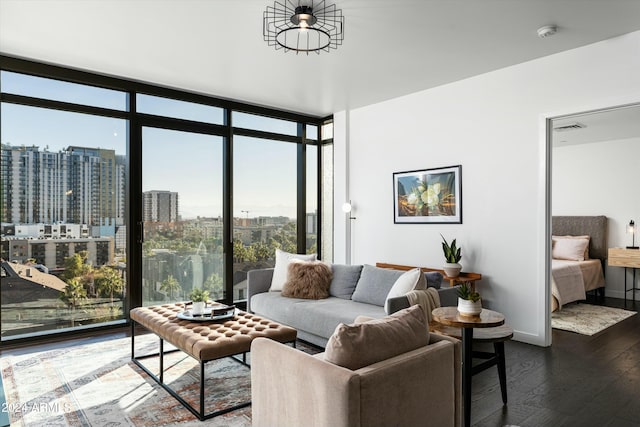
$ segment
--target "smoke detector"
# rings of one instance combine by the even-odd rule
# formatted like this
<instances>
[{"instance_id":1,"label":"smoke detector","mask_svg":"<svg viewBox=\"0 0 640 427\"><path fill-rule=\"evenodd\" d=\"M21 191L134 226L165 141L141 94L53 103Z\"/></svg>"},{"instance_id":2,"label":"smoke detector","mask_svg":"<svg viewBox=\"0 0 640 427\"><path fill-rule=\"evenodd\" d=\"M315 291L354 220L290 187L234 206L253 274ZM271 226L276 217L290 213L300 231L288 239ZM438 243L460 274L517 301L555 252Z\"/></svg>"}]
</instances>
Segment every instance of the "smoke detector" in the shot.
<instances>
[{"instance_id":1,"label":"smoke detector","mask_svg":"<svg viewBox=\"0 0 640 427\"><path fill-rule=\"evenodd\" d=\"M553 25L548 25L546 26L540 27L537 31L537 33L538 37L543 38L549 37L553 35L557 32L557 27Z\"/></svg>"}]
</instances>

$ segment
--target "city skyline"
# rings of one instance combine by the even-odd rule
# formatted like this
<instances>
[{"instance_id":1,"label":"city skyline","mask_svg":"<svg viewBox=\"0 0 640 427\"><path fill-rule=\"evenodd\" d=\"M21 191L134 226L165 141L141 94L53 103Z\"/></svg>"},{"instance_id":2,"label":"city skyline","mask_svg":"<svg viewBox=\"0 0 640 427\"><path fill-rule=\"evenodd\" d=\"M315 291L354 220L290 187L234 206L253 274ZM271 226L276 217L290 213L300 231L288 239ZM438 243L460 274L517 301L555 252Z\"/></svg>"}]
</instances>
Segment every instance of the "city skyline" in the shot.
<instances>
[{"instance_id":1,"label":"city skyline","mask_svg":"<svg viewBox=\"0 0 640 427\"><path fill-rule=\"evenodd\" d=\"M145 133L149 139L143 142L143 147L153 144L153 149L145 150L143 161L143 191L162 190L177 192L182 196L181 216L186 219L206 216L215 217L222 215L222 182L221 171L222 137L194 134L145 127ZM244 164L235 166L243 172L234 174L235 196L234 216L245 216L249 211L249 217L272 216L284 216L292 218L296 217L296 167L282 168L279 164L283 162L295 166L295 144L291 144L245 137L236 137L235 154ZM75 113L58 112L8 104L3 104L2 122L16 124L16 126L2 126L2 143L12 147L37 147L39 151L62 152L73 146L114 150L117 155L126 155L126 131L121 120L99 118ZM101 143L91 145L79 131L68 132L64 139L56 136L59 126L52 123L72 120L68 115L73 115L73 120L83 128L90 128L100 136ZM25 117L46 125L34 127L19 124ZM261 179L251 172L267 168L264 174L269 180ZM309 175L314 176L317 169L315 162L308 162ZM203 186L193 185L193 170L199 171L198 180ZM212 159L221 165L217 168L211 168ZM211 157L199 155L205 149ZM177 152L175 148L178 139L181 149ZM173 170L169 175L166 170ZM202 191L205 186L208 190Z\"/></svg>"},{"instance_id":2,"label":"city skyline","mask_svg":"<svg viewBox=\"0 0 640 427\"><path fill-rule=\"evenodd\" d=\"M181 195L181 216L186 219L202 216L222 216L222 137L147 127L143 127L143 191L162 190L177 192ZM270 216L296 217L296 144L262 139L234 136L234 216L242 216L249 211L249 217ZM116 150L116 154L125 156L127 152L127 120L4 103L1 110L2 130L0 141L13 147L34 146L54 152L75 146ZM127 93L2 71L1 75L4 92L109 108L124 111L127 107ZM141 108L152 113L192 118L207 121L205 113L211 114L210 124L218 122L220 108L142 95ZM296 122L273 119L233 111L234 126L292 135L296 133ZM308 176L317 176L316 161L307 161ZM317 138L317 126L308 126L308 133L311 138ZM315 205L316 194L315 190L309 194L310 205ZM317 152L316 146L308 146L309 151Z\"/></svg>"}]
</instances>

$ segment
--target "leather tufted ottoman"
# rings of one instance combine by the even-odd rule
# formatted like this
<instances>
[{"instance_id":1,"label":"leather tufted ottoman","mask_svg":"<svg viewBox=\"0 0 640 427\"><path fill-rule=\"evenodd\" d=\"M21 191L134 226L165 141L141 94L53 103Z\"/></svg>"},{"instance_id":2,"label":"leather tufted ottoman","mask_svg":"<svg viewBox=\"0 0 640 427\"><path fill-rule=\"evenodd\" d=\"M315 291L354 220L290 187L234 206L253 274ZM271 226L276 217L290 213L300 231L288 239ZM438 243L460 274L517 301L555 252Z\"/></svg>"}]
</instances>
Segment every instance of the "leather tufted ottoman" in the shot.
<instances>
[{"instance_id":1,"label":"leather tufted ottoman","mask_svg":"<svg viewBox=\"0 0 640 427\"><path fill-rule=\"evenodd\" d=\"M265 337L284 343L295 342L297 333L295 329L277 323L263 317L237 310L233 318L223 321L194 321L178 319L177 314L185 310L185 304L177 304L134 308L130 312L132 331L132 360L151 377L182 404L201 420L207 419L243 407L250 405L250 401L244 403L205 414L204 399L205 364L210 361L226 357L243 354L242 360L234 359L246 365L246 353L250 351L251 343L254 338ZM164 350L164 340L197 360L200 365L200 410L198 411L182 398L163 381L164 366L163 362ZM143 326L160 338L159 353L135 357L135 327L136 323ZM143 358L159 356L160 367L158 377L150 371L139 361Z\"/></svg>"}]
</instances>

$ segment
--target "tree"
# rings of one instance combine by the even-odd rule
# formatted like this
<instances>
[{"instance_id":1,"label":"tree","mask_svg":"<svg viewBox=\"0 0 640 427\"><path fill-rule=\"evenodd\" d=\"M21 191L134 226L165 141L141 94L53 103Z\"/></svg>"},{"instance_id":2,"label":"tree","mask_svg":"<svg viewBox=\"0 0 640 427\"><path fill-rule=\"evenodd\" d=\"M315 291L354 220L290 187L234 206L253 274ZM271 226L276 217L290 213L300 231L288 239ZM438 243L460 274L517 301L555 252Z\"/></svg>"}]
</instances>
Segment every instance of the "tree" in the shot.
<instances>
[{"instance_id":1,"label":"tree","mask_svg":"<svg viewBox=\"0 0 640 427\"><path fill-rule=\"evenodd\" d=\"M233 242L233 258L234 262L242 262L246 257L246 252L247 252L246 248L242 242L238 239L234 239Z\"/></svg>"},{"instance_id":2,"label":"tree","mask_svg":"<svg viewBox=\"0 0 640 427\"><path fill-rule=\"evenodd\" d=\"M121 293L124 288L124 282L118 272L113 268L105 265L100 267L96 276L96 283L98 291L102 294L110 295L111 305L113 308L114 297L114 293Z\"/></svg>"},{"instance_id":3,"label":"tree","mask_svg":"<svg viewBox=\"0 0 640 427\"><path fill-rule=\"evenodd\" d=\"M269 259L273 257L275 252L271 250L269 246L265 242L260 241L253 244L252 245L257 262L258 261L264 261Z\"/></svg>"},{"instance_id":4,"label":"tree","mask_svg":"<svg viewBox=\"0 0 640 427\"><path fill-rule=\"evenodd\" d=\"M174 298L174 292L175 292L181 289L179 282L175 279L173 275L169 274L167 278L161 282L160 289L162 291L169 294L170 299L173 300Z\"/></svg>"},{"instance_id":5,"label":"tree","mask_svg":"<svg viewBox=\"0 0 640 427\"><path fill-rule=\"evenodd\" d=\"M64 264L65 266L65 270L62 276L63 280L68 283L73 279L82 277L86 275L92 271L92 267L86 263L88 256L88 251L78 251L73 256L65 258Z\"/></svg>"},{"instance_id":6,"label":"tree","mask_svg":"<svg viewBox=\"0 0 640 427\"><path fill-rule=\"evenodd\" d=\"M216 273L211 273L207 278L203 284L203 288L209 291L211 295L212 299L216 300L218 299L222 299L224 295L223 290L223 279Z\"/></svg>"},{"instance_id":7,"label":"tree","mask_svg":"<svg viewBox=\"0 0 640 427\"><path fill-rule=\"evenodd\" d=\"M59 298L63 301L70 307L74 310L83 300L87 299L87 295L86 290L78 278L73 278L68 281L63 290Z\"/></svg>"}]
</instances>

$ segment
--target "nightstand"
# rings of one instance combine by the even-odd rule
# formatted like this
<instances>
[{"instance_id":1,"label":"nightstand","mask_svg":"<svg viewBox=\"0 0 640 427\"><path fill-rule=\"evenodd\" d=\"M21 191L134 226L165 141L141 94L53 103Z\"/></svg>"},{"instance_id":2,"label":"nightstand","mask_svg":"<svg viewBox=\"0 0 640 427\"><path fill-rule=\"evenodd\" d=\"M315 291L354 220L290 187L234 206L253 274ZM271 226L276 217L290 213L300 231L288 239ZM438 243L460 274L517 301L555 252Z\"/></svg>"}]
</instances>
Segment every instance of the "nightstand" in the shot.
<instances>
[{"instance_id":1,"label":"nightstand","mask_svg":"<svg viewBox=\"0 0 640 427\"><path fill-rule=\"evenodd\" d=\"M640 289L636 285L636 269L640 268L640 249L610 248L608 249L608 265L610 266L625 267L625 290L624 294L625 302L626 303L627 292L632 291L633 300L635 301L635 291ZM627 269L629 268L633 269L633 279L631 288L627 289Z\"/></svg>"}]
</instances>

